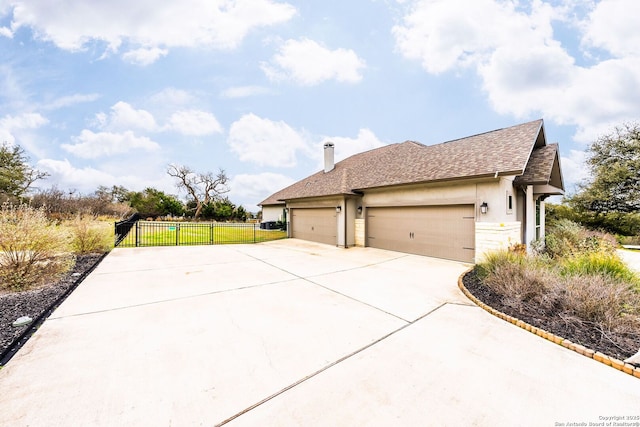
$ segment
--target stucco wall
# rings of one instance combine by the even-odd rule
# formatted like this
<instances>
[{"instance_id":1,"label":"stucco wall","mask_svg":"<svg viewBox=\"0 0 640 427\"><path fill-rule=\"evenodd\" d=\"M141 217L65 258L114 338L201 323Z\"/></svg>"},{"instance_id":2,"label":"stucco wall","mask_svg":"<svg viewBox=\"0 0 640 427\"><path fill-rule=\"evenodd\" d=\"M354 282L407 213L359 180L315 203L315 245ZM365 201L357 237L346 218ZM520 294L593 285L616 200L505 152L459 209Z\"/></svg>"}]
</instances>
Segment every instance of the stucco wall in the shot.
<instances>
[{"instance_id":1,"label":"stucco wall","mask_svg":"<svg viewBox=\"0 0 640 427\"><path fill-rule=\"evenodd\" d=\"M474 182L460 183L453 182L425 185L408 186L395 189L371 190L367 191L362 200L365 207L386 206L450 205L455 204L473 204L476 208L476 222L510 222L517 221L518 212L520 208L513 186L513 177L505 177L491 178ZM488 210L486 214L480 214L480 205L484 202L488 204ZM508 195L512 195L512 210L508 209Z\"/></svg>"},{"instance_id":2,"label":"stucco wall","mask_svg":"<svg viewBox=\"0 0 640 427\"><path fill-rule=\"evenodd\" d=\"M475 246L476 253L475 258L476 262L481 262L483 258L488 252L502 249L506 249L515 244L521 243L521 224L517 221L512 222L495 223L485 222L480 222L476 223L475 236L476 241Z\"/></svg>"},{"instance_id":3,"label":"stucco wall","mask_svg":"<svg viewBox=\"0 0 640 427\"><path fill-rule=\"evenodd\" d=\"M284 203L283 205L269 206L263 206L262 211L262 221L281 221L283 216Z\"/></svg>"}]
</instances>

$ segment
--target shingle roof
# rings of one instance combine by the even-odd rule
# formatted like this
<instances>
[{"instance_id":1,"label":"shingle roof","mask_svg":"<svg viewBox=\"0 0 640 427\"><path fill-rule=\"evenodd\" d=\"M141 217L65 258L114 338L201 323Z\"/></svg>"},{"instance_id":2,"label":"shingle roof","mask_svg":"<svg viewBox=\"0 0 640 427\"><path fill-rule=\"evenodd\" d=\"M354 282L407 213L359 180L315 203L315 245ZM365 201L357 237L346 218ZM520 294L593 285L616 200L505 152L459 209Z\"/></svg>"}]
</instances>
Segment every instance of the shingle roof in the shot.
<instances>
[{"instance_id":1,"label":"shingle roof","mask_svg":"<svg viewBox=\"0 0 640 427\"><path fill-rule=\"evenodd\" d=\"M545 145L542 119L531 122L430 146L411 141L389 145L376 149L354 155L336 164L334 169L329 172L320 171L286 188L275 193L260 203L260 205L278 204L283 200L344 194L354 194L354 191L397 185L490 176L501 174L519 175L523 173L534 147Z\"/></svg>"},{"instance_id":2,"label":"shingle roof","mask_svg":"<svg viewBox=\"0 0 640 427\"><path fill-rule=\"evenodd\" d=\"M553 175L553 169L556 164L557 166L559 153L558 144L553 143L536 149L532 152L527 165L523 174L515 178L514 182L518 185L535 185L548 184L552 181ZM562 188L561 179L556 185Z\"/></svg>"}]
</instances>

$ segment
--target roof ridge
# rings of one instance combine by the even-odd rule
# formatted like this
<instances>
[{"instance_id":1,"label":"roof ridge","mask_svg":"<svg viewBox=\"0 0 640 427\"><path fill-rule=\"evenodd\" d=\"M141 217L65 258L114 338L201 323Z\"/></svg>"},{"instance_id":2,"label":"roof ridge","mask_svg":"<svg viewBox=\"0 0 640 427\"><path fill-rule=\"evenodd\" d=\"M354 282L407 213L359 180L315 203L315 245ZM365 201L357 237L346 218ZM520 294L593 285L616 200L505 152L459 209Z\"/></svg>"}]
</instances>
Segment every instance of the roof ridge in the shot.
<instances>
[{"instance_id":1,"label":"roof ridge","mask_svg":"<svg viewBox=\"0 0 640 427\"><path fill-rule=\"evenodd\" d=\"M523 123L502 128L492 130L472 135L454 139L430 145L430 147L449 143L458 141L472 138L493 133L499 132L510 129L524 126L529 125L536 122L543 122L543 119L537 119L527 122Z\"/></svg>"}]
</instances>

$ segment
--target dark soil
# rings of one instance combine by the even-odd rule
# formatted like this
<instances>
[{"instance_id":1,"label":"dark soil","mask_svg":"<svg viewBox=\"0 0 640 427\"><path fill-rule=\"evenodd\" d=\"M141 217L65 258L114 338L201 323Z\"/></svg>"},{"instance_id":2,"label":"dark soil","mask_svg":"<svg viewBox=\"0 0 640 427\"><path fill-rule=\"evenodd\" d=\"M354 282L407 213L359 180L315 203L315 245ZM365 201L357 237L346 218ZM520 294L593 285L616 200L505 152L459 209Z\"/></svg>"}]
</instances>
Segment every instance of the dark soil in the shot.
<instances>
[{"instance_id":1,"label":"dark soil","mask_svg":"<svg viewBox=\"0 0 640 427\"><path fill-rule=\"evenodd\" d=\"M623 360L635 354L640 348L640 331L634 334L607 332L603 331L593 324L586 322L558 313L549 313L534 304L523 304L519 310L504 304L503 297L482 284L473 270L463 276L463 283L470 293L484 303L498 311L519 319L529 324L588 348L619 360Z\"/></svg>"},{"instance_id":2,"label":"dark soil","mask_svg":"<svg viewBox=\"0 0 640 427\"><path fill-rule=\"evenodd\" d=\"M35 330L39 326L36 322L40 316L44 316L42 321L51 314L53 305L68 292L72 291L101 260L104 254L90 254L77 256L74 267L56 282L47 284L36 289L19 292L0 293L0 366L18 349L14 346L19 340L22 345L28 336L22 338L23 333ZM12 323L22 316L29 316L34 320L31 324L13 328Z\"/></svg>"}]
</instances>

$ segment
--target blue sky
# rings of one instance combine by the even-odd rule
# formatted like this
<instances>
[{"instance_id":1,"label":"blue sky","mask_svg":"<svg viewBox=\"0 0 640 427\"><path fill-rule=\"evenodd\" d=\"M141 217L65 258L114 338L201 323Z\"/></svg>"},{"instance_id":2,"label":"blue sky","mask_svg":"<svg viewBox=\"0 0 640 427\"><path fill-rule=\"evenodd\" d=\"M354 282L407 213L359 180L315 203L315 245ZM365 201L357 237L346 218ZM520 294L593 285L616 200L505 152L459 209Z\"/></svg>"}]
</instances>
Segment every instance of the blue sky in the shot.
<instances>
[{"instance_id":1,"label":"blue sky","mask_svg":"<svg viewBox=\"0 0 640 427\"><path fill-rule=\"evenodd\" d=\"M636 0L558 0L554 1L462 0L355 0L293 1L259 0L183 0L179 2L103 0L0 0L0 141L22 145L36 167L51 174L39 187L53 186L90 194L100 185L121 185L133 191L153 187L182 196L166 172L167 164L187 165L200 172L225 170L230 178L232 201L256 212L256 204L273 192L322 168L322 145L330 139L336 146L336 159L391 143L413 140L429 145L541 118L545 120L548 142L559 142L567 190L587 177L583 162L588 143L617 125L640 118L640 3Z\"/></svg>"}]
</instances>

